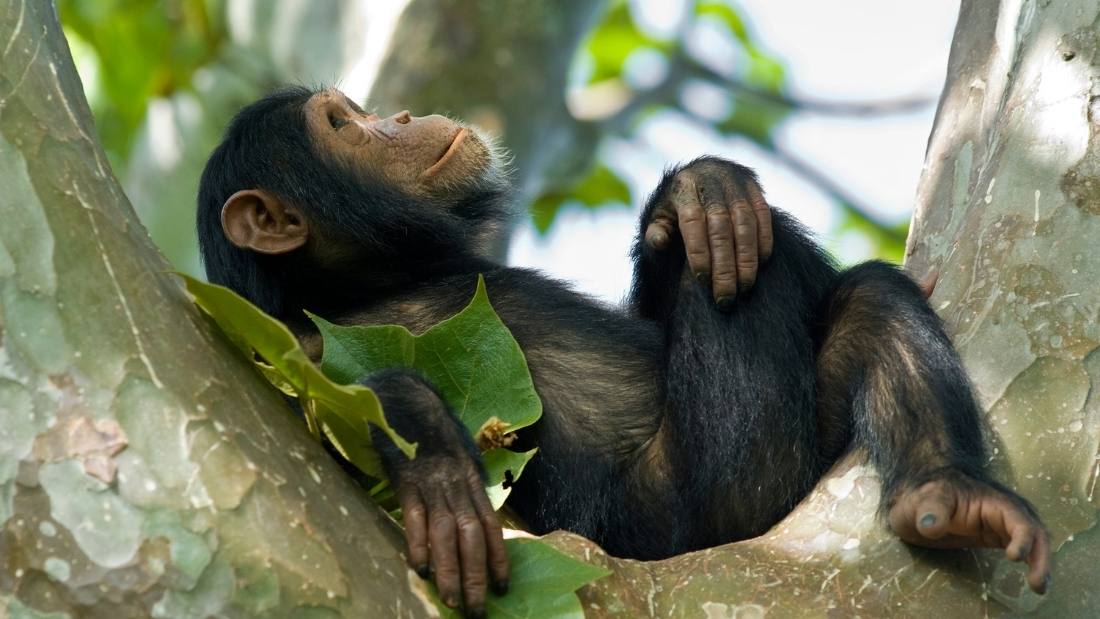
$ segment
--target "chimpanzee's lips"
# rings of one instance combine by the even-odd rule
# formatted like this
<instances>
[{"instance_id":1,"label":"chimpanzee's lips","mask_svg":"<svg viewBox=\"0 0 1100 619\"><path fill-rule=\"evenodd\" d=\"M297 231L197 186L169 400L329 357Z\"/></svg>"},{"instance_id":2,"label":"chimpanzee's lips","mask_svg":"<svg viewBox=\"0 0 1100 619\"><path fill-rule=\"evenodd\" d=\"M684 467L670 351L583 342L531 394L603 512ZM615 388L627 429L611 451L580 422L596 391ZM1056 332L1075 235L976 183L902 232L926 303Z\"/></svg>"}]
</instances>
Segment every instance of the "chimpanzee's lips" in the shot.
<instances>
[{"instance_id":1,"label":"chimpanzee's lips","mask_svg":"<svg viewBox=\"0 0 1100 619\"><path fill-rule=\"evenodd\" d=\"M469 132L466 128L460 128L450 144L438 161L422 173L421 178L428 178L432 176L450 160L458 150L460 146L465 140Z\"/></svg>"}]
</instances>

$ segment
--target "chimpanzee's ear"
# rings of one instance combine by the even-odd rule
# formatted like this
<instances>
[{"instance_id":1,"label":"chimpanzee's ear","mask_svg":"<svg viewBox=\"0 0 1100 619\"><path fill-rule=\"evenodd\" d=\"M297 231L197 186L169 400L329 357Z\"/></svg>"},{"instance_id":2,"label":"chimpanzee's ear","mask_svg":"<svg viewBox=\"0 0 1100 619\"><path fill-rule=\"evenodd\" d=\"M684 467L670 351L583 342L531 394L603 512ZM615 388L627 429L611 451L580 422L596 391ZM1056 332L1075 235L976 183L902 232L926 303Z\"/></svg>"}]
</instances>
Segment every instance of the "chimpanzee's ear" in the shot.
<instances>
[{"instance_id":1,"label":"chimpanzee's ear","mask_svg":"<svg viewBox=\"0 0 1100 619\"><path fill-rule=\"evenodd\" d=\"M282 254L295 250L305 244L309 234L308 224L300 212L264 190L250 189L235 192L224 204L221 213L222 229L232 245L265 254Z\"/></svg>"}]
</instances>

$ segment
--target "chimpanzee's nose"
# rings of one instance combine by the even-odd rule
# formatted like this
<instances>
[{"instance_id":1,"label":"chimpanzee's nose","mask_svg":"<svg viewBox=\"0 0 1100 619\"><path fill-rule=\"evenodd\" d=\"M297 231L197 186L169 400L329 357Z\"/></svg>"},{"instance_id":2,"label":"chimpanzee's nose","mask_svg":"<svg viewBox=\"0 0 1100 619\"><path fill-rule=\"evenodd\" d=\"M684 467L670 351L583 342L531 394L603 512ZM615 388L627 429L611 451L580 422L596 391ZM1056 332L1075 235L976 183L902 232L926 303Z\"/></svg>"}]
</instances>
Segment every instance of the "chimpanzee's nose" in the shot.
<instances>
[{"instance_id":1,"label":"chimpanzee's nose","mask_svg":"<svg viewBox=\"0 0 1100 619\"><path fill-rule=\"evenodd\" d=\"M411 114L407 109L398 113L393 116L394 121L400 124L405 124L409 123L411 119Z\"/></svg>"}]
</instances>

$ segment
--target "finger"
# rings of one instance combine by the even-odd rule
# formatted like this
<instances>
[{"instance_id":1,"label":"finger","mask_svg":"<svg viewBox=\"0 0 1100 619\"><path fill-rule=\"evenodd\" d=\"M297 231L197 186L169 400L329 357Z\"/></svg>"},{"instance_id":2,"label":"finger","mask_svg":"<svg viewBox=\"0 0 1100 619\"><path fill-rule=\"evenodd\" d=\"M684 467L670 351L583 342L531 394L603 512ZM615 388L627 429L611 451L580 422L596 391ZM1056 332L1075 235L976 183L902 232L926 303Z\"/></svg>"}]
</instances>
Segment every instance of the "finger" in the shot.
<instances>
[{"instance_id":1,"label":"finger","mask_svg":"<svg viewBox=\"0 0 1100 619\"><path fill-rule=\"evenodd\" d=\"M1005 547L1006 557L1013 561L1025 561L1030 554L1038 527L1014 502L999 496L1001 519L1000 526L987 527L994 529L1002 541L1000 546Z\"/></svg>"},{"instance_id":2,"label":"finger","mask_svg":"<svg viewBox=\"0 0 1100 619\"><path fill-rule=\"evenodd\" d=\"M732 210L736 253L736 263L739 291L743 293L749 291L755 282L759 264L759 256L758 235L756 217L747 201L739 197L733 204Z\"/></svg>"},{"instance_id":3,"label":"finger","mask_svg":"<svg viewBox=\"0 0 1100 619\"><path fill-rule=\"evenodd\" d=\"M765 199L762 191L757 183L749 181L746 185L745 190L755 217L758 245L759 260L767 260L773 252L774 240L771 209Z\"/></svg>"},{"instance_id":4,"label":"finger","mask_svg":"<svg viewBox=\"0 0 1100 619\"><path fill-rule=\"evenodd\" d=\"M453 488L447 495L447 499L455 518L458 534L458 542L464 607L467 613L474 615L484 614L484 608L488 579L486 557L485 536L480 519L467 495L467 489L459 486Z\"/></svg>"},{"instance_id":5,"label":"finger","mask_svg":"<svg viewBox=\"0 0 1100 619\"><path fill-rule=\"evenodd\" d=\"M1016 527L1013 531L1011 538L1005 552L1007 558L1012 561L1025 561L1030 557L1032 545L1034 541L1035 531L1027 527Z\"/></svg>"},{"instance_id":6,"label":"finger","mask_svg":"<svg viewBox=\"0 0 1100 619\"><path fill-rule=\"evenodd\" d=\"M499 595L506 593L509 585L509 561L504 543L503 532L499 519L490 502L479 477L474 475L470 482L471 499L481 520L486 542L487 560L494 591Z\"/></svg>"},{"instance_id":7,"label":"finger","mask_svg":"<svg viewBox=\"0 0 1100 619\"><path fill-rule=\"evenodd\" d=\"M1052 579L1050 561L1051 563L1051 551L1048 533L1041 527L1037 531L1027 561L1029 566L1028 583L1032 590L1040 594L1044 594L1048 592Z\"/></svg>"},{"instance_id":8,"label":"finger","mask_svg":"<svg viewBox=\"0 0 1100 619\"><path fill-rule=\"evenodd\" d=\"M729 306L736 295L737 287L733 227L727 205L729 200L724 181L710 177L703 177L696 180L697 195L705 213L707 241L710 257L710 283L713 297L720 307L725 308Z\"/></svg>"},{"instance_id":9,"label":"finger","mask_svg":"<svg viewBox=\"0 0 1100 619\"><path fill-rule=\"evenodd\" d=\"M408 552L408 565L422 578L427 578L429 574L429 556L426 513L424 504L419 492L415 487L401 490L398 494L398 500L401 506Z\"/></svg>"},{"instance_id":10,"label":"finger","mask_svg":"<svg viewBox=\"0 0 1100 619\"><path fill-rule=\"evenodd\" d=\"M689 266L696 279L702 282L709 282L710 268L711 263L704 210L700 201L694 176L683 170L677 177L672 194L673 206L678 218L678 226L682 237Z\"/></svg>"},{"instance_id":11,"label":"finger","mask_svg":"<svg viewBox=\"0 0 1100 619\"><path fill-rule=\"evenodd\" d=\"M733 224L725 207L720 203L710 203L706 205L707 231L711 257L711 279L712 295L720 308L725 309L731 305L737 293L737 273L734 254Z\"/></svg>"},{"instance_id":12,"label":"finger","mask_svg":"<svg viewBox=\"0 0 1100 619\"><path fill-rule=\"evenodd\" d=\"M656 217L649 225L646 230L645 237L646 242L653 250L663 250L668 246L669 240L673 233L674 225L671 220L664 217Z\"/></svg>"},{"instance_id":13,"label":"finger","mask_svg":"<svg viewBox=\"0 0 1100 619\"><path fill-rule=\"evenodd\" d=\"M432 491L427 497L429 539L431 547L431 562L434 568L436 585L441 599L446 606L457 609L461 602L460 574L455 520L445 499L439 491Z\"/></svg>"}]
</instances>

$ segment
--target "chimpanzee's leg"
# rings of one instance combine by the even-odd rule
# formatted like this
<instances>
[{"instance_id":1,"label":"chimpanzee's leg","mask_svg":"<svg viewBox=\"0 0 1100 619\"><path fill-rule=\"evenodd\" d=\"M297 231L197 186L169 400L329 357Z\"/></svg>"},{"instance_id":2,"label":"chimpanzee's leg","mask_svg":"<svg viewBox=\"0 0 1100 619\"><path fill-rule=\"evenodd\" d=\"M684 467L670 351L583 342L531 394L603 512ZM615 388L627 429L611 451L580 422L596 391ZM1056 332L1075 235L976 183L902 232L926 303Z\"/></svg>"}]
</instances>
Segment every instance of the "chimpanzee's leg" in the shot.
<instances>
[{"instance_id":1,"label":"chimpanzee's leg","mask_svg":"<svg viewBox=\"0 0 1100 619\"><path fill-rule=\"evenodd\" d=\"M699 284L684 265L682 248L673 245L659 255L641 251L635 291L641 310L661 322L665 333L664 386L667 408L658 441L674 472L692 530L686 543L691 548L705 547L762 534L784 517L813 486L819 475L816 432L814 343L810 328L821 299L837 272L794 220L781 211L774 211L774 252L764 265L750 294L740 295L729 310L719 310L708 287Z\"/></svg>"},{"instance_id":2,"label":"chimpanzee's leg","mask_svg":"<svg viewBox=\"0 0 1100 619\"><path fill-rule=\"evenodd\" d=\"M914 283L895 266L872 261L843 272L825 301L817 364L818 435L823 467L830 465L852 439L856 447L865 450L883 479L882 508L895 532L907 542L929 546L1005 546L1009 559L1029 561L1029 583L1037 590L1045 589L1049 562L1047 534L1029 503L989 478L983 467L986 461L981 415L960 360L941 324Z\"/></svg>"}]
</instances>

